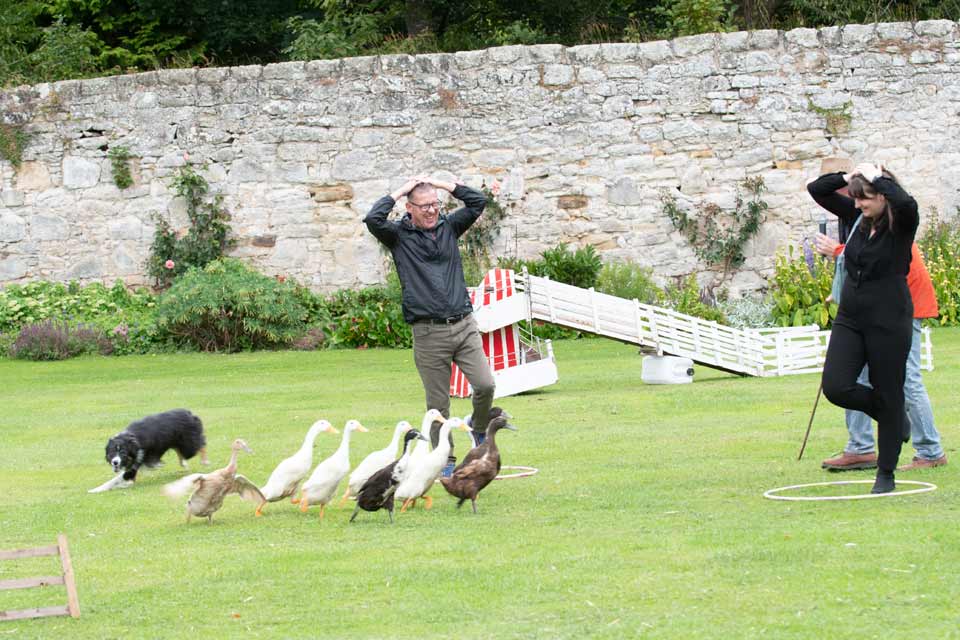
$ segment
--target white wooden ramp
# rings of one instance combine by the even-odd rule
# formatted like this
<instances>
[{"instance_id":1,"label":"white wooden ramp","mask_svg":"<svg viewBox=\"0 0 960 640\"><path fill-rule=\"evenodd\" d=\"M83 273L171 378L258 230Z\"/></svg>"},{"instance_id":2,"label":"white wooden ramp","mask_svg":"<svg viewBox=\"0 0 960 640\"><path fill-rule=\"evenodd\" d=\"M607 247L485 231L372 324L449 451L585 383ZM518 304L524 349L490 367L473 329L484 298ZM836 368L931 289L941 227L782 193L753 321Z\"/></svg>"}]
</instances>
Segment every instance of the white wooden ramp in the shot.
<instances>
[{"instance_id":1,"label":"white wooden ramp","mask_svg":"<svg viewBox=\"0 0 960 640\"><path fill-rule=\"evenodd\" d=\"M799 327L764 329L738 329L671 310L569 285L525 273L515 275L515 287L529 299L529 317L535 319L637 345L657 354L686 357L707 366L743 375L772 376L818 372L822 370L830 331L821 331L817 325ZM932 347L929 330L924 330L922 354L922 368L933 370Z\"/></svg>"}]
</instances>

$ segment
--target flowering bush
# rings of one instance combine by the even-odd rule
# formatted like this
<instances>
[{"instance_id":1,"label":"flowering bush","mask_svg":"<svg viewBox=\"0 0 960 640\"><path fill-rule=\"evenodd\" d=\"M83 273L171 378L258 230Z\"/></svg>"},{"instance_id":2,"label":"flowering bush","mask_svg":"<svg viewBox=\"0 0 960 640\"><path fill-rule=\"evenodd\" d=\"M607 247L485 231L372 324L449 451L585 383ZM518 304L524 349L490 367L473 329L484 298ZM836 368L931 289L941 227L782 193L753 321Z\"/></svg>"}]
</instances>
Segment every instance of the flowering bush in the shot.
<instances>
[{"instance_id":1,"label":"flowering bush","mask_svg":"<svg viewBox=\"0 0 960 640\"><path fill-rule=\"evenodd\" d=\"M147 265L147 273L155 278L159 286L168 286L174 279L192 267L201 267L223 256L234 241L229 237L229 216L222 206L222 196L209 194L209 183L190 165L184 165L172 183L177 194L185 200L190 229L183 235L178 234L167 220L157 215L156 228Z\"/></svg>"},{"instance_id":2,"label":"flowering bush","mask_svg":"<svg viewBox=\"0 0 960 640\"><path fill-rule=\"evenodd\" d=\"M10 356L18 359L41 360L62 360L86 353L99 353L107 355L113 352L112 344L98 328L81 324L72 327L66 323L52 320L46 320L27 325L22 328L10 348Z\"/></svg>"},{"instance_id":3,"label":"flowering bush","mask_svg":"<svg viewBox=\"0 0 960 640\"><path fill-rule=\"evenodd\" d=\"M942 220L935 213L923 236L918 243L921 250L935 290L939 308L939 316L935 321L942 326L954 326L960 323L960 217L956 217L952 220Z\"/></svg>"},{"instance_id":4,"label":"flowering bush","mask_svg":"<svg viewBox=\"0 0 960 640\"><path fill-rule=\"evenodd\" d=\"M0 332L14 336L23 326L50 319L71 324L83 323L98 328L113 345L115 354L144 353L161 349L164 341L157 331L155 319L157 298L144 289L131 290L119 279L109 289L99 282L83 286L75 282L66 284L38 281L22 285L12 285L0 293ZM115 332L114 328L123 325L124 331Z\"/></svg>"}]
</instances>

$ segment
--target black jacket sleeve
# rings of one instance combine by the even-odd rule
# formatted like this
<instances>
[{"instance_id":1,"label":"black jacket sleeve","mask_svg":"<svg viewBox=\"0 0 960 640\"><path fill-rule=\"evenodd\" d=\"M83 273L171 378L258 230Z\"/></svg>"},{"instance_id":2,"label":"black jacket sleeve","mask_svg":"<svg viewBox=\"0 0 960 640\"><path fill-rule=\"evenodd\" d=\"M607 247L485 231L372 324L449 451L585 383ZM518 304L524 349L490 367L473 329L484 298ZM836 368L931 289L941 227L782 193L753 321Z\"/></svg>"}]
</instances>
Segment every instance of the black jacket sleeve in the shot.
<instances>
[{"instance_id":1,"label":"black jacket sleeve","mask_svg":"<svg viewBox=\"0 0 960 640\"><path fill-rule=\"evenodd\" d=\"M885 196L892 210L892 224L891 228L894 234L902 236L914 236L918 227L919 221L918 206L916 200L902 189L898 183L884 176L880 176L872 183L877 192Z\"/></svg>"},{"instance_id":2,"label":"black jacket sleeve","mask_svg":"<svg viewBox=\"0 0 960 640\"><path fill-rule=\"evenodd\" d=\"M821 176L807 185L808 192L818 205L852 225L861 212L856 208L853 198L837 193L837 190L843 188L846 184L842 173L830 173Z\"/></svg>"},{"instance_id":3,"label":"black jacket sleeve","mask_svg":"<svg viewBox=\"0 0 960 640\"><path fill-rule=\"evenodd\" d=\"M487 196L482 192L463 185L457 185L452 194L456 198L464 202L465 206L448 215L446 221L451 227L458 238L469 229L481 215L487 203Z\"/></svg>"},{"instance_id":4,"label":"black jacket sleeve","mask_svg":"<svg viewBox=\"0 0 960 640\"><path fill-rule=\"evenodd\" d=\"M397 240L398 234L396 224L387 220L387 217L395 205L395 201L389 194L379 199L373 206L370 211L363 220L368 229L378 240L389 248L393 247Z\"/></svg>"}]
</instances>

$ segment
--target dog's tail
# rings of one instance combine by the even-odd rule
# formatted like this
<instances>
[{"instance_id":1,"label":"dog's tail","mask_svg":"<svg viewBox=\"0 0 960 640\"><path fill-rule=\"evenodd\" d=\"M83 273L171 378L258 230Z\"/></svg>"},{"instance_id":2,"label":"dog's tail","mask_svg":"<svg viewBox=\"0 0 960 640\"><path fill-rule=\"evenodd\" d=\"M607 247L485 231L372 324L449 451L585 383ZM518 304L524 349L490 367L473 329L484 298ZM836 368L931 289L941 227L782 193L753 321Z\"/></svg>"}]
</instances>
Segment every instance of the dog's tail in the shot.
<instances>
[{"instance_id":1,"label":"dog's tail","mask_svg":"<svg viewBox=\"0 0 960 640\"><path fill-rule=\"evenodd\" d=\"M199 473L195 473L186 476L176 481L164 485L162 491L167 497L174 498L180 497L190 491L195 483L202 478L204 474Z\"/></svg>"}]
</instances>

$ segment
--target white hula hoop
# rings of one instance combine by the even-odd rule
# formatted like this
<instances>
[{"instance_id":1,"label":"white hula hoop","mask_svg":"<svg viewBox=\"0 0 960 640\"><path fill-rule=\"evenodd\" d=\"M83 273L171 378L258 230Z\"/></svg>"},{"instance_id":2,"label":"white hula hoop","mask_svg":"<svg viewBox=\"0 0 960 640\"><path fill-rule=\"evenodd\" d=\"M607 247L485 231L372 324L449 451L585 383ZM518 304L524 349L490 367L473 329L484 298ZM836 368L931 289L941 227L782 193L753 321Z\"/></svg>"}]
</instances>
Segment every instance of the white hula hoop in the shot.
<instances>
[{"instance_id":1,"label":"white hula hoop","mask_svg":"<svg viewBox=\"0 0 960 640\"><path fill-rule=\"evenodd\" d=\"M788 496L778 495L780 492L810 487L861 484L873 484L873 480L856 480L854 481L841 481L800 484L771 489L763 493L763 497L771 500L794 501L816 501L849 500L869 499L908 495L928 492L936 490L937 486L931 483L907 480L896 480L896 485L917 485L921 488L877 494L861 494L845 496Z\"/></svg>"},{"instance_id":2,"label":"white hula hoop","mask_svg":"<svg viewBox=\"0 0 960 640\"><path fill-rule=\"evenodd\" d=\"M502 466L500 471L505 470L517 471L519 473L505 474L496 475L495 480L514 479L532 476L538 473L540 469L528 466Z\"/></svg>"}]
</instances>

